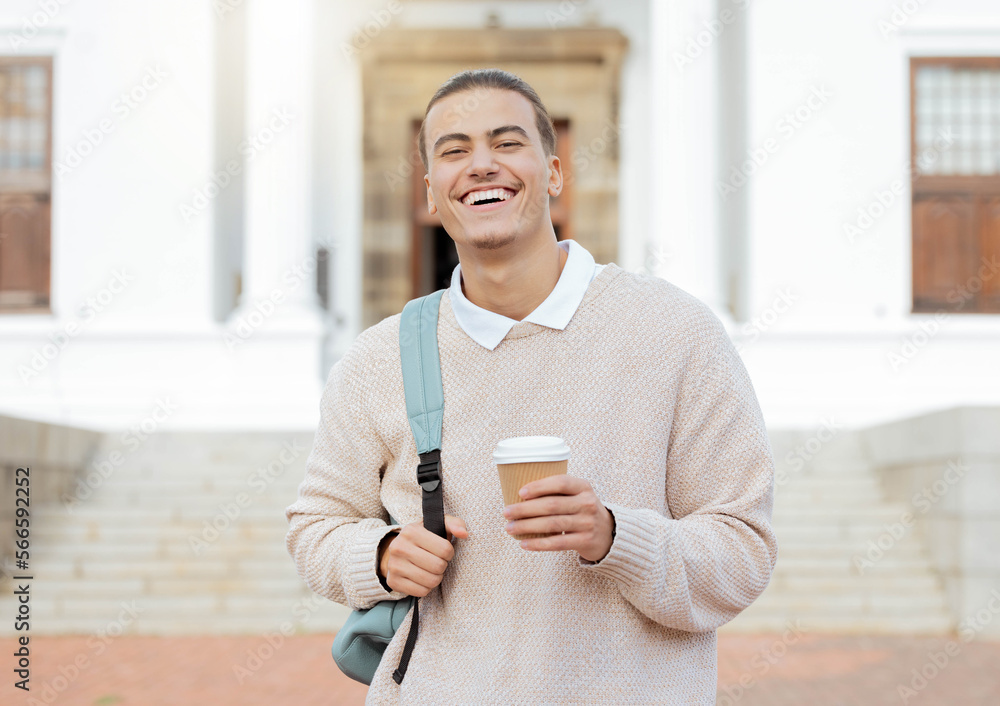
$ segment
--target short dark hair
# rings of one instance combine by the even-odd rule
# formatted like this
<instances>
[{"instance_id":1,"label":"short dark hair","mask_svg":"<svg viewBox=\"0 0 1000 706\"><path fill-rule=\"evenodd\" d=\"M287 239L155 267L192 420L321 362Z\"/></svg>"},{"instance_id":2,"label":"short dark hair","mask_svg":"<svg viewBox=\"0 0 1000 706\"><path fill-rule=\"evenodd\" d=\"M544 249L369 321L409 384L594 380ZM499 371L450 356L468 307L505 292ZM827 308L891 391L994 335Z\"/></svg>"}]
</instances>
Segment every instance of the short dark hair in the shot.
<instances>
[{"instance_id":1,"label":"short dark hair","mask_svg":"<svg viewBox=\"0 0 1000 706\"><path fill-rule=\"evenodd\" d=\"M476 89L499 89L512 91L520 94L532 104L535 114L537 127L546 156L555 155L556 135L552 120L547 110L535 90L521 78L509 72L495 68L465 70L454 75L439 87L428 103L418 136L418 145L419 153L424 169L428 170L428 160L425 142L425 133L426 117L430 110L437 102L450 95Z\"/></svg>"}]
</instances>

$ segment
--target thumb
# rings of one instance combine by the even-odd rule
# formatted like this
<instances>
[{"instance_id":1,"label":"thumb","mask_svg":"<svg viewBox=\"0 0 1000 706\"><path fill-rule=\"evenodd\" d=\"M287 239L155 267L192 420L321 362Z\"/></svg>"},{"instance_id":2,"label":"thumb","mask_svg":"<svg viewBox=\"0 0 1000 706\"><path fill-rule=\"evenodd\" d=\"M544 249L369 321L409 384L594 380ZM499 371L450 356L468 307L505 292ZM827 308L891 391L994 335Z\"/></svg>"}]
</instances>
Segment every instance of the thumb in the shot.
<instances>
[{"instance_id":1,"label":"thumb","mask_svg":"<svg viewBox=\"0 0 1000 706\"><path fill-rule=\"evenodd\" d=\"M453 535L460 538L467 538L469 535L465 522L461 519L450 515L445 515L445 521L446 529L450 535Z\"/></svg>"}]
</instances>

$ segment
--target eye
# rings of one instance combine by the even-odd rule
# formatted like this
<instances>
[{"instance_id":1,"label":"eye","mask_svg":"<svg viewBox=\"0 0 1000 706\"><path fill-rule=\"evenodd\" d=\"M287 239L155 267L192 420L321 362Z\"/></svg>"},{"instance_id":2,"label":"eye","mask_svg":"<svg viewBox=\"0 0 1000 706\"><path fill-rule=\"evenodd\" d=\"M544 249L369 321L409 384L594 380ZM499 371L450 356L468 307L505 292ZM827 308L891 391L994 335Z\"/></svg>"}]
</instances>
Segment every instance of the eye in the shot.
<instances>
[{"instance_id":1,"label":"eye","mask_svg":"<svg viewBox=\"0 0 1000 706\"><path fill-rule=\"evenodd\" d=\"M499 144L500 147L511 146L518 146L521 144L517 142L508 141Z\"/></svg>"},{"instance_id":2,"label":"eye","mask_svg":"<svg viewBox=\"0 0 1000 706\"><path fill-rule=\"evenodd\" d=\"M459 149L453 149L442 153L442 156L446 156L459 153L462 151Z\"/></svg>"}]
</instances>

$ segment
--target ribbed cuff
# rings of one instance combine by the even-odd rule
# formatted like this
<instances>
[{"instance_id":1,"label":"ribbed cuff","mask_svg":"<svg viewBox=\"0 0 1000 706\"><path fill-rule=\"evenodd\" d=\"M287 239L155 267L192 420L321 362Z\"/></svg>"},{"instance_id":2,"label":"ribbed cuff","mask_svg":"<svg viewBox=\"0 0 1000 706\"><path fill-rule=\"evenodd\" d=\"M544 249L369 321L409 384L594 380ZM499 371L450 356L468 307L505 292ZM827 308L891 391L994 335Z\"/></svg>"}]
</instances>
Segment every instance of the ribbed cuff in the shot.
<instances>
[{"instance_id":1,"label":"ribbed cuff","mask_svg":"<svg viewBox=\"0 0 1000 706\"><path fill-rule=\"evenodd\" d=\"M399 600L408 596L400 591L386 591L378 577L377 570L377 559L378 547L383 537L391 531L401 529L402 525L381 525L361 532L355 539L349 551L347 573L351 586L347 593L353 609L365 609L373 607L376 603L387 600Z\"/></svg>"},{"instance_id":2,"label":"ribbed cuff","mask_svg":"<svg viewBox=\"0 0 1000 706\"><path fill-rule=\"evenodd\" d=\"M629 508L609 503L604 503L606 508L614 515L616 525L614 538L608 554L598 562L589 562L578 555L578 563L582 567L629 585L638 585L648 578L650 569L659 559L660 552L657 528L649 516L652 511Z\"/></svg>"}]
</instances>

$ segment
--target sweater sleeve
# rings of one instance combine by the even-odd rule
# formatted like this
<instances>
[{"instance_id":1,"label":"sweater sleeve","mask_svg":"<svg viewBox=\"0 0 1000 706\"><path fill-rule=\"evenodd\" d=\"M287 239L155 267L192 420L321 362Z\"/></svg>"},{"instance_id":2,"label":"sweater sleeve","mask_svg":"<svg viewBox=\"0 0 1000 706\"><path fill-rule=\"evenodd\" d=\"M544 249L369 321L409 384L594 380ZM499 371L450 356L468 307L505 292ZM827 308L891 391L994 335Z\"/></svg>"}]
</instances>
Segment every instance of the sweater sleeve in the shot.
<instances>
[{"instance_id":1,"label":"sweater sleeve","mask_svg":"<svg viewBox=\"0 0 1000 706\"><path fill-rule=\"evenodd\" d=\"M306 461L305 477L298 490L298 499L284 512L290 525L286 537L286 546L296 565L299 575L315 593L353 609L367 609L380 601L402 599L406 594L384 588L377 574L377 550L383 536L401 526L387 524L389 517L380 500L381 477L392 457L365 408L363 391L366 381L373 379L367 368L359 339L333 367L324 388L320 405L320 419L312 450Z\"/></svg>"},{"instance_id":2,"label":"sweater sleeve","mask_svg":"<svg viewBox=\"0 0 1000 706\"><path fill-rule=\"evenodd\" d=\"M610 552L597 564L578 557L579 564L589 570L614 579L624 597L651 620L670 628L694 632L714 630L732 619L755 600L768 585L777 557L777 542L771 526L773 495L774 461L758 401L740 357L724 331L713 352L680 387L666 454L666 513L605 503L616 519L616 532Z\"/></svg>"}]
</instances>

